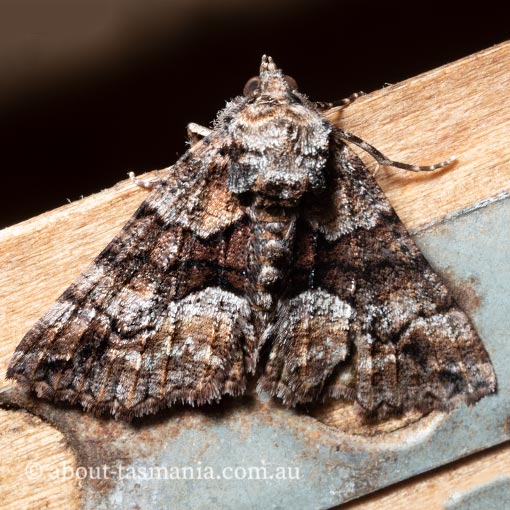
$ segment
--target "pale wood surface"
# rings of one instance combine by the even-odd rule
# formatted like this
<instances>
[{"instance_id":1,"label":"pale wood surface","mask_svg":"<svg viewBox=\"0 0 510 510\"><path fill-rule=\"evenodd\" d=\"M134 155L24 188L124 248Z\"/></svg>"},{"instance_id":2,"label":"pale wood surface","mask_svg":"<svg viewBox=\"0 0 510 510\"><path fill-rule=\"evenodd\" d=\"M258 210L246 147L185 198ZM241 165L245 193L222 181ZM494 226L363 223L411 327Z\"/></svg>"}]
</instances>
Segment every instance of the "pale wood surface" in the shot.
<instances>
[{"instance_id":1,"label":"pale wood surface","mask_svg":"<svg viewBox=\"0 0 510 510\"><path fill-rule=\"evenodd\" d=\"M393 159L418 164L434 163L456 154L459 161L447 171L417 175L394 169L384 169L376 176L407 227L415 228L510 188L510 52L510 44L505 43L462 60L362 98L340 114L329 113L335 123L365 139ZM3 334L0 346L0 391L10 384L3 379L7 363L22 335L107 243L135 210L147 193L126 180L113 188L39 216L0 232L0 316ZM27 462L42 458L50 467L62 462L74 463L73 455L58 431L21 411L1 410L0 415L0 447L2 451L0 498L3 508L79 508L79 490L76 480L65 486L61 480L52 480L47 477L28 483L24 470ZM506 445L461 462L456 465L388 489L365 504L345 508L442 508L443 496L465 483L477 484L508 471L510 450ZM339 421L333 409L325 421L334 424ZM371 159L360 153L368 163ZM418 501L427 501L426 507Z\"/></svg>"},{"instance_id":2,"label":"pale wood surface","mask_svg":"<svg viewBox=\"0 0 510 510\"><path fill-rule=\"evenodd\" d=\"M71 449L66 445L64 436L50 425L25 411L9 411L0 409L0 448L1 452L0 473L0 508L5 510L40 509L51 510L79 508L80 496L80 489L75 479L70 476L70 470L76 470L76 462Z\"/></svg>"}]
</instances>

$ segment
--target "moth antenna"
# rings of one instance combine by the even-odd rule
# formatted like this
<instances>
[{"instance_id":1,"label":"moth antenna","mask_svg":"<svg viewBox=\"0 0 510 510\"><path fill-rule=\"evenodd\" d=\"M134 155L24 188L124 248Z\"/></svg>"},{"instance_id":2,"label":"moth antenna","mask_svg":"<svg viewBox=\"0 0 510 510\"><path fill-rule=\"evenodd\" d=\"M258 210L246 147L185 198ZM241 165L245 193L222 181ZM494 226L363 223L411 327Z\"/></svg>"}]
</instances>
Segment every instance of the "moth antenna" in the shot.
<instances>
[{"instance_id":1,"label":"moth antenna","mask_svg":"<svg viewBox=\"0 0 510 510\"><path fill-rule=\"evenodd\" d=\"M314 104L321 110L326 110L334 108L338 111L344 109L354 102L358 97L364 96L366 92L360 91L352 94L349 97L338 100L331 102L318 101Z\"/></svg>"},{"instance_id":2,"label":"moth antenna","mask_svg":"<svg viewBox=\"0 0 510 510\"><path fill-rule=\"evenodd\" d=\"M372 156L380 165L393 167L415 172L427 171L431 171L448 166L457 159L456 155L436 164L421 166L404 163L391 160L374 147L365 141L353 134L338 128L336 131L340 138L358 146Z\"/></svg>"}]
</instances>

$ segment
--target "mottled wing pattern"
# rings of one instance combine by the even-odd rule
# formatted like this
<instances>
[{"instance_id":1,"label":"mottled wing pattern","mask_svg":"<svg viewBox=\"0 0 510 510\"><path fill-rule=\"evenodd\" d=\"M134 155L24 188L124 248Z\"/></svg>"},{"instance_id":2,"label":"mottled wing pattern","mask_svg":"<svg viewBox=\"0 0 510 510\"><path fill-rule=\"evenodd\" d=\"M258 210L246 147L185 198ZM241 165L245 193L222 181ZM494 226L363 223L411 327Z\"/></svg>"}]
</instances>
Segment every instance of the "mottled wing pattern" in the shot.
<instances>
[{"instance_id":1,"label":"mottled wing pattern","mask_svg":"<svg viewBox=\"0 0 510 510\"><path fill-rule=\"evenodd\" d=\"M239 395L245 390L247 373L254 373L261 344L267 345L267 360L258 388L280 398L290 406L327 397L342 398L356 402L363 415L380 418L410 410L450 409L460 401L473 402L496 389L495 375L488 356L476 331L423 257L367 169L346 147L341 137L364 148L381 162L415 170L430 170L447 165L448 161L425 168L393 162L355 135L334 129L269 56L263 56L255 87L247 87L246 96L233 99L218 115L213 132L200 127L204 136L174 165L167 180L160 183L114 240L23 338L11 361L7 374L44 397L78 403L87 409L126 418L151 413L176 401L197 404L219 399L224 394Z\"/></svg>"},{"instance_id":2,"label":"mottled wing pattern","mask_svg":"<svg viewBox=\"0 0 510 510\"><path fill-rule=\"evenodd\" d=\"M224 394L238 395L244 391L246 375L254 370L257 356L257 342L251 320L250 305L244 297L247 283L245 274L246 252L251 227L242 210L226 187L228 164L221 154L221 142L212 135L193 146L171 169L170 176L151 193L119 234L24 337L10 363L8 374L43 397L80 404L87 409L98 412L109 411L117 417L127 418L153 412L176 401L198 404L217 399Z\"/></svg>"},{"instance_id":3,"label":"mottled wing pattern","mask_svg":"<svg viewBox=\"0 0 510 510\"><path fill-rule=\"evenodd\" d=\"M412 409L428 412L433 409L450 410L460 401L471 403L496 389L496 380L492 365L479 336L464 313L457 306L448 290L431 268L396 215L382 191L361 161L340 141L333 146L331 185L327 196L308 205L307 220L302 219L297 231L296 253L287 293L280 306L281 315L271 333L273 343L265 373L259 382L259 388L283 399L288 406L309 402L328 396L355 401L364 415L380 418Z\"/></svg>"}]
</instances>

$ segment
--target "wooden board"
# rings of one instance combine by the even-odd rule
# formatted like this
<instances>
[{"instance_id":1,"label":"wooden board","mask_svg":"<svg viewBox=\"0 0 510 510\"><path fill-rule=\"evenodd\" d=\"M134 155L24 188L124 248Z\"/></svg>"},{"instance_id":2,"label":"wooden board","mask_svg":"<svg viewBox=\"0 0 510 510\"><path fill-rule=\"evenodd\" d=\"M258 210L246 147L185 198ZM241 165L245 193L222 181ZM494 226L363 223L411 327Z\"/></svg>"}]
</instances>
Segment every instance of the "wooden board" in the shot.
<instances>
[{"instance_id":1,"label":"wooden board","mask_svg":"<svg viewBox=\"0 0 510 510\"><path fill-rule=\"evenodd\" d=\"M414 174L394 169L382 169L377 178L404 222L410 228L416 228L510 188L510 73L510 44L505 43L459 61L361 98L343 112L330 112L329 117L334 123L363 138L393 159L416 164L436 163L456 153L458 160L451 168L431 174ZM107 243L131 215L148 192L125 180L113 188L39 216L0 232L0 318L4 327L0 347L0 391L9 385L4 376L8 361L23 334ZM0 447L3 452L0 497L4 509L79 507L79 487L77 478L65 484L48 476L28 481L25 469L28 462L42 460L50 467L62 462L74 465L73 455L58 431L21 411L0 410ZM506 472L510 462L510 448L506 445L386 490L383 495L375 495L364 505L350 504L344 508L442 508L443 500L433 494L448 493L458 484L477 483ZM371 157L357 151L369 163Z\"/></svg>"}]
</instances>

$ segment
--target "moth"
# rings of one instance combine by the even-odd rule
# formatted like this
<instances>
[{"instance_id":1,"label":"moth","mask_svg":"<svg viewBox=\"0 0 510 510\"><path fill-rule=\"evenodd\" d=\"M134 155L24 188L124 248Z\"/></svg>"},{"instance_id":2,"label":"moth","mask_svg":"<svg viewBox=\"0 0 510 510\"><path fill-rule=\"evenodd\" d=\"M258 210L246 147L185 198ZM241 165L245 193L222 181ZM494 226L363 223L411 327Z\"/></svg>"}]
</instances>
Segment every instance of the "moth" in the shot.
<instances>
[{"instance_id":1,"label":"moth","mask_svg":"<svg viewBox=\"0 0 510 510\"><path fill-rule=\"evenodd\" d=\"M363 416L377 420L416 409L425 413L435 409L450 410L460 402L473 403L496 390L496 380L491 361L474 327L422 255L367 168L346 146L351 142L370 152L380 163L415 171L433 170L451 162L422 167L391 161L358 137L330 125L319 106L298 91L295 81L281 72L270 57L263 56L259 76L248 82L243 95L226 104L211 129L192 126L190 148L158 183L121 231L24 337L13 355L6 375L43 398L77 404L90 411L127 419L152 413L176 403L198 405L245 393L248 377L258 375L258 390L281 399L286 406L314 403L327 398L351 400Z\"/></svg>"}]
</instances>

